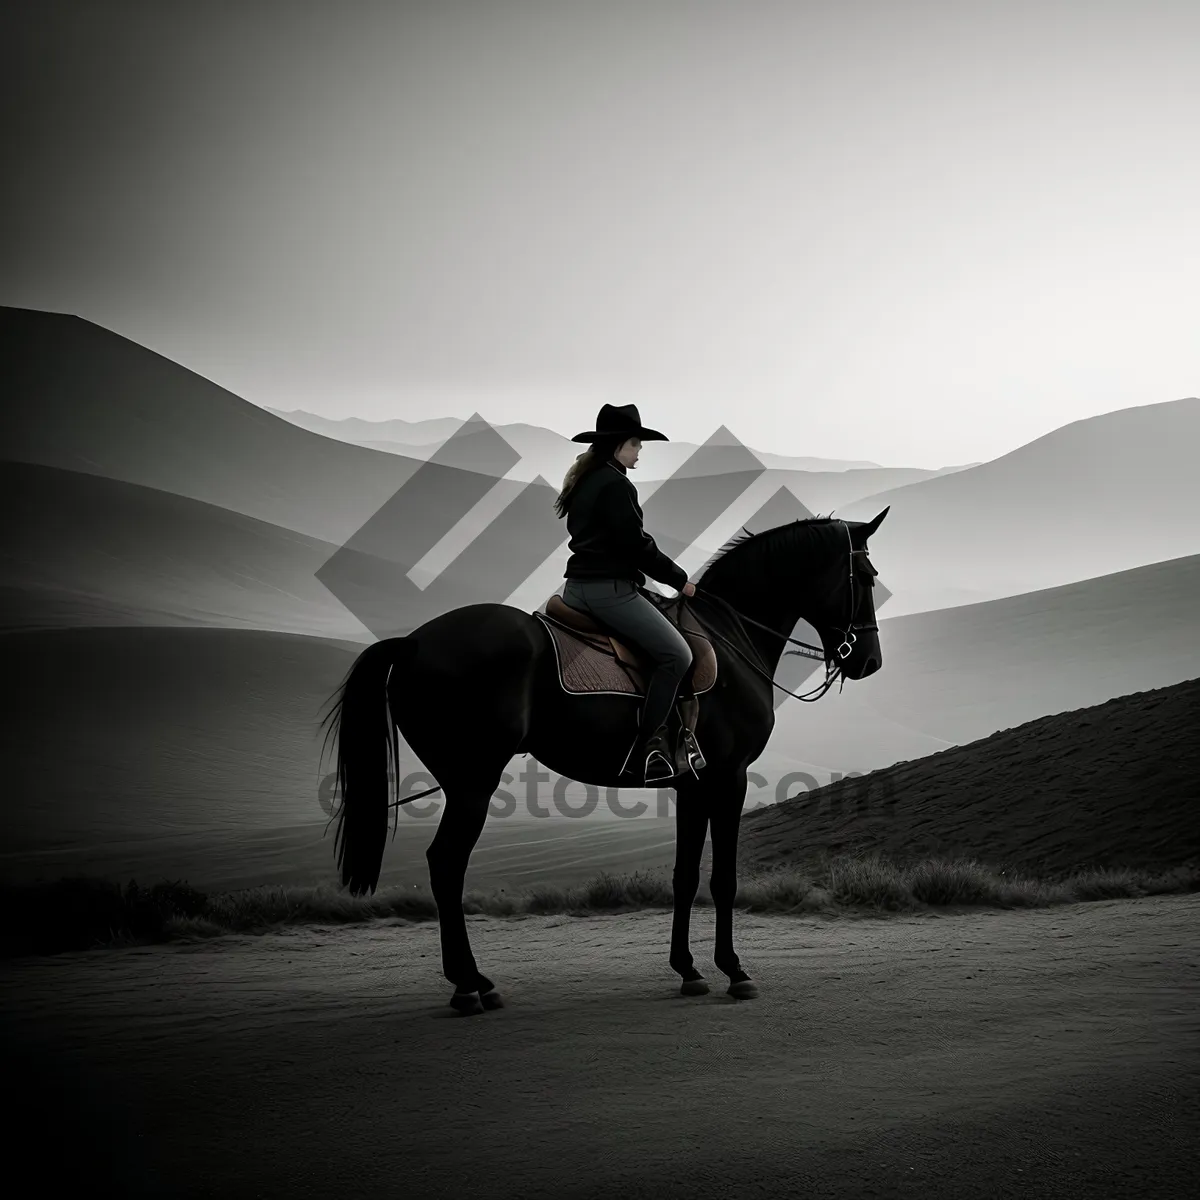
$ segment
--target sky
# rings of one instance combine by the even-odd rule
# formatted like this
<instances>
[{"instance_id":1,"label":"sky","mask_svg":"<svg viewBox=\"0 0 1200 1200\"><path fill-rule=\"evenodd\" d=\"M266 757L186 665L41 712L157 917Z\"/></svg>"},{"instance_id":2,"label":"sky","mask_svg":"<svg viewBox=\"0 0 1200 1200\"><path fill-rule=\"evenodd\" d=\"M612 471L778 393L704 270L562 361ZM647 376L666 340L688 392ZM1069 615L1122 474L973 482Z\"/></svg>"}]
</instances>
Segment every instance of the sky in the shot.
<instances>
[{"instance_id":1,"label":"sky","mask_svg":"<svg viewBox=\"0 0 1200 1200\"><path fill-rule=\"evenodd\" d=\"M703 441L723 424L754 449L928 468L991 459L1066 423L1108 411L1200 394L1200 6L1195 0L803 3L510 2L346 3L71 3L23 0L0 16L0 127L7 181L0 193L0 304L76 313L148 346L259 405L373 419L470 416L543 425L568 435L591 427L600 403L637 403L644 421L678 440Z\"/></svg>"}]
</instances>

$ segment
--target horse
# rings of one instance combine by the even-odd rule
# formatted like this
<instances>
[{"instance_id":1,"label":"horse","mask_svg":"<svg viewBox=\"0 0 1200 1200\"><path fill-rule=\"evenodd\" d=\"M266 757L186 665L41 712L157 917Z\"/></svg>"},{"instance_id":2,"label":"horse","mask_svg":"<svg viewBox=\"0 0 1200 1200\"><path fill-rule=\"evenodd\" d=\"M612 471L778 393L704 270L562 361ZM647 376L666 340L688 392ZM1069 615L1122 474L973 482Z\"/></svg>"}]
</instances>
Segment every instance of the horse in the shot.
<instances>
[{"instance_id":1,"label":"horse","mask_svg":"<svg viewBox=\"0 0 1200 1200\"><path fill-rule=\"evenodd\" d=\"M425 856L439 921L442 974L455 988L449 1004L463 1014L503 1007L502 994L478 967L470 945L462 903L466 870L503 772L514 756L526 754L561 776L601 787L631 787L621 772L621 750L636 735L637 707L625 695L564 693L549 630L535 614L502 603L477 603L444 612L402 637L382 639L363 650L329 701L333 706L325 720L337 743L338 827L334 847L342 884L353 895L373 894L379 879L392 808L440 789L445 808ZM817 696L786 694L812 702L838 679L864 680L882 666L867 542L889 511L886 507L868 523L823 517L795 520L752 535L744 529L716 554L695 581L695 596L670 601L688 608L716 652L717 680L701 698L695 731L706 765L669 781L676 792L676 847L669 963L684 995L708 994L708 982L695 966L689 943L690 915L699 886L702 849L711 828L711 896L715 911L715 965L729 980L728 995L751 1000L759 991L739 960L733 941L737 841L749 767L766 748L774 723L773 673L789 641L824 658L827 676ZM427 791L390 801L389 779L400 780L398 732L438 784ZM789 636L801 618L819 632L820 648Z\"/></svg>"}]
</instances>

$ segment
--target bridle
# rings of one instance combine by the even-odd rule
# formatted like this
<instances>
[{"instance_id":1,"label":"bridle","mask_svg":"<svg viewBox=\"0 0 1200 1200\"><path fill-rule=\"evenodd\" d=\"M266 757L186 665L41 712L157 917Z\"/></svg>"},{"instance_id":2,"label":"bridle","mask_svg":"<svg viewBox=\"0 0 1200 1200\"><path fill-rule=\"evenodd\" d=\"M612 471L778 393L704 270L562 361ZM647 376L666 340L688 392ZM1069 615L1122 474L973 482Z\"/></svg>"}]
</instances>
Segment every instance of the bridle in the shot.
<instances>
[{"instance_id":1,"label":"bridle","mask_svg":"<svg viewBox=\"0 0 1200 1200\"><path fill-rule=\"evenodd\" d=\"M846 521L841 521L849 545L848 556L848 601L850 609L848 622L845 628L831 626L843 639L837 650L839 660L843 660L850 654L857 639L857 632L878 632L877 622L855 622L854 617L861 602L862 596L856 600L854 593L854 558L855 554L866 556L868 552L866 547L854 549Z\"/></svg>"},{"instance_id":2,"label":"bridle","mask_svg":"<svg viewBox=\"0 0 1200 1200\"><path fill-rule=\"evenodd\" d=\"M793 693L776 682L758 655L758 663L752 662L736 644L704 625L693 609L693 614L707 635L717 637L737 653L759 674L792 698L808 702L821 698L840 675L843 687L845 676L840 666L853 650L859 632L878 631L877 622L856 622L854 618L862 599L855 597L854 555L867 555L867 548L854 549L847 523L843 520L842 524L849 546L847 561L848 569L848 620L844 627L833 625L829 627L842 639L836 650L836 661L822 648L781 633L776 629L741 613L725 600L697 586L696 593L718 603L731 613L743 627L747 622L801 648L785 651L785 656L793 655L823 660L826 665L826 678L823 684L811 692L803 694Z\"/></svg>"}]
</instances>

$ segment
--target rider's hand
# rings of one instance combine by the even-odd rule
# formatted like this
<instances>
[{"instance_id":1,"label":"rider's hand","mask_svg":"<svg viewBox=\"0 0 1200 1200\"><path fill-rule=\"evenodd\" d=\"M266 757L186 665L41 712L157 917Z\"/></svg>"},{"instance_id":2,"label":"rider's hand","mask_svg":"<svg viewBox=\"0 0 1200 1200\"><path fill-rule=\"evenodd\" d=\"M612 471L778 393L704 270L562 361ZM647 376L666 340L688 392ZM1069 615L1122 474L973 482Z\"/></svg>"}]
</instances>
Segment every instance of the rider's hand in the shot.
<instances>
[{"instance_id":1,"label":"rider's hand","mask_svg":"<svg viewBox=\"0 0 1200 1200\"><path fill-rule=\"evenodd\" d=\"M695 594L695 585L690 581L685 583L681 589L681 594L685 596L690 597Z\"/></svg>"}]
</instances>

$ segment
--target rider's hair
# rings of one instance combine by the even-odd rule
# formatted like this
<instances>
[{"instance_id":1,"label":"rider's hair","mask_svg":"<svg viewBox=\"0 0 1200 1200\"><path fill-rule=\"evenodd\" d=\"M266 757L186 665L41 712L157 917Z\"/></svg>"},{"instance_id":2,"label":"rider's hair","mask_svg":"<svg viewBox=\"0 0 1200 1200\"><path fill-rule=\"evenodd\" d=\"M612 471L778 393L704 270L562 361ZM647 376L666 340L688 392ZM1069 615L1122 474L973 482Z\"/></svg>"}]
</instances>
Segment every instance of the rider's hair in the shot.
<instances>
[{"instance_id":1,"label":"rider's hair","mask_svg":"<svg viewBox=\"0 0 1200 1200\"><path fill-rule=\"evenodd\" d=\"M589 447L576 458L566 473L562 488L554 503L556 515L560 519L566 515L575 491L581 481L594 470L604 466L613 456L616 450L627 438L623 436L613 436L591 443Z\"/></svg>"}]
</instances>

